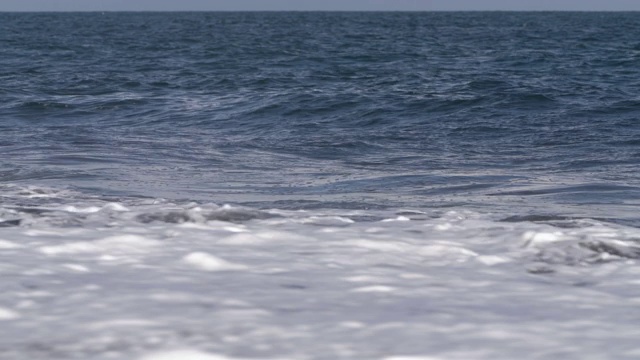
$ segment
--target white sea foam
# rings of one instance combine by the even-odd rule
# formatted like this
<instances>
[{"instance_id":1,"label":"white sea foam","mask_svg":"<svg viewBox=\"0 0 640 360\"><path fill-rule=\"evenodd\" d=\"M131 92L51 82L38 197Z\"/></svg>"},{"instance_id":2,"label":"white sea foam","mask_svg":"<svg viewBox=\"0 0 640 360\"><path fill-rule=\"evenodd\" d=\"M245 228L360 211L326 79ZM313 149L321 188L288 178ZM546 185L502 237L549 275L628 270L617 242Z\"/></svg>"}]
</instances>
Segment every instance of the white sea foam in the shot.
<instances>
[{"instance_id":1,"label":"white sea foam","mask_svg":"<svg viewBox=\"0 0 640 360\"><path fill-rule=\"evenodd\" d=\"M15 311L10 309L0 307L0 321L9 320L14 320L20 318L20 314Z\"/></svg>"},{"instance_id":2,"label":"white sea foam","mask_svg":"<svg viewBox=\"0 0 640 360\"><path fill-rule=\"evenodd\" d=\"M42 253L49 255L73 254L92 253L118 253L130 255L136 253L142 253L146 252L148 248L160 246L161 242L136 235L123 234L89 241L68 242L60 245L44 246L39 249Z\"/></svg>"},{"instance_id":3,"label":"white sea foam","mask_svg":"<svg viewBox=\"0 0 640 360\"><path fill-rule=\"evenodd\" d=\"M215 256L207 253L201 252L193 252L182 258L188 264L198 269L209 271L219 271L242 270L247 269L247 267L243 265L231 263Z\"/></svg>"},{"instance_id":4,"label":"white sea foam","mask_svg":"<svg viewBox=\"0 0 640 360\"><path fill-rule=\"evenodd\" d=\"M209 204L183 204L137 199L120 202L73 197L54 206L43 199L33 212L5 202L9 215L24 222L0 228L0 274L4 278L0 301L0 335L5 345L0 348L1 360L53 358L130 359L153 360L246 359L468 359L555 358L633 358L640 350L637 340L637 308L640 303L639 283L640 229L595 220L501 221L507 214L420 209L415 211L267 211ZM99 211L67 211L96 207Z\"/></svg>"},{"instance_id":5,"label":"white sea foam","mask_svg":"<svg viewBox=\"0 0 640 360\"><path fill-rule=\"evenodd\" d=\"M149 354L143 356L138 360L241 360L238 358L234 358L213 354L203 352L195 350L175 350L171 351L161 352Z\"/></svg>"}]
</instances>

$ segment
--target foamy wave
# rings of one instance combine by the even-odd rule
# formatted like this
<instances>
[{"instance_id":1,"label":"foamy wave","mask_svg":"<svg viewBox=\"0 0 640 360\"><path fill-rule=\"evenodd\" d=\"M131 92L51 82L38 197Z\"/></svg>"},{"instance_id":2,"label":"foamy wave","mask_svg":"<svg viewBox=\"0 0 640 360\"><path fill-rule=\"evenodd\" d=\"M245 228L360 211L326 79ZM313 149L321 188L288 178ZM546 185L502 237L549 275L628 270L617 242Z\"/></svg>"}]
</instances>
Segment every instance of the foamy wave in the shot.
<instances>
[{"instance_id":1,"label":"foamy wave","mask_svg":"<svg viewBox=\"0 0 640 360\"><path fill-rule=\"evenodd\" d=\"M33 203L23 204L21 198L34 199L30 194L46 190L6 188L1 214L5 226L0 228L0 273L5 277L5 289L0 296L0 320L5 324L0 333L14 345L0 349L2 359L55 357L116 358L164 359L189 354L201 358L429 358L496 358L499 348L512 355L524 353L544 358L545 348L565 348L572 343L595 354L607 354L593 339L629 349L636 345L636 322L632 316L639 299L633 290L637 283L640 229L594 220L533 218L506 222L504 214L486 214L465 210L403 209L395 211L322 210L316 211L261 210L225 205L172 202L160 199L105 199L75 193L64 199L57 190ZM476 345L477 353L462 353L451 341Z\"/></svg>"}]
</instances>

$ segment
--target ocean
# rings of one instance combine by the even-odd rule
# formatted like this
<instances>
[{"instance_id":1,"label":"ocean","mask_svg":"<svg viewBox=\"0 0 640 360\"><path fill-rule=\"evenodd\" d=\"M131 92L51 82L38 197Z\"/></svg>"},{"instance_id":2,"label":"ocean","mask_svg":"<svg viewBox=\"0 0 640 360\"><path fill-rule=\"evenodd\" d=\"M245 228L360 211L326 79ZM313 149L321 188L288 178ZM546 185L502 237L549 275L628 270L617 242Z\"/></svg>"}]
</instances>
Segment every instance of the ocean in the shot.
<instances>
[{"instance_id":1,"label":"ocean","mask_svg":"<svg viewBox=\"0 0 640 360\"><path fill-rule=\"evenodd\" d=\"M4 360L97 360L378 359L382 360L565 359L636 359L640 357L640 171L640 13L516 12L260 12L108 13L0 13L0 358Z\"/></svg>"}]
</instances>

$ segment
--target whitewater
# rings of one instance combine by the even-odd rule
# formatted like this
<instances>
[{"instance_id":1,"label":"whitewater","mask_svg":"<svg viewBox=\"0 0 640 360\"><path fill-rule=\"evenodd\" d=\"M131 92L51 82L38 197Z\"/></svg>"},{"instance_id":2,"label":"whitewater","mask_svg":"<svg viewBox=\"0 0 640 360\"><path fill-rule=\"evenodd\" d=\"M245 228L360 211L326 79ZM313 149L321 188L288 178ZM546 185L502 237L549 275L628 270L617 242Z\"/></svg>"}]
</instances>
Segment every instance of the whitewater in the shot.
<instances>
[{"instance_id":1,"label":"whitewater","mask_svg":"<svg viewBox=\"0 0 640 360\"><path fill-rule=\"evenodd\" d=\"M586 359L635 358L640 355L637 339L640 269L638 265L640 229L591 219L553 217L511 218L460 209L334 210L318 211L262 210L226 205L173 202L154 198L112 199L41 187L3 186L0 216L0 249L3 290L0 296L0 356L4 359L251 359L510 359L522 356L539 359L576 358Z\"/></svg>"}]
</instances>

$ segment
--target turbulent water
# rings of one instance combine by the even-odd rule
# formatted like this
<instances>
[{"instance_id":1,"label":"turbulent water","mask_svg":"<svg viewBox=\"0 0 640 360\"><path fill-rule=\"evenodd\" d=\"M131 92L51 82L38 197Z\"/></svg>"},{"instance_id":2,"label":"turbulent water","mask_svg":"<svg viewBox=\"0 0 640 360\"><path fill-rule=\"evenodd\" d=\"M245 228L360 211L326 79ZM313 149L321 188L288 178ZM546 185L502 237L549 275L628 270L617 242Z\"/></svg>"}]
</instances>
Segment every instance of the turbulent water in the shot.
<instances>
[{"instance_id":1,"label":"turbulent water","mask_svg":"<svg viewBox=\"0 0 640 360\"><path fill-rule=\"evenodd\" d=\"M0 359L191 360L238 359L637 359L640 355L640 213L640 13L307 13L0 13Z\"/></svg>"}]
</instances>

